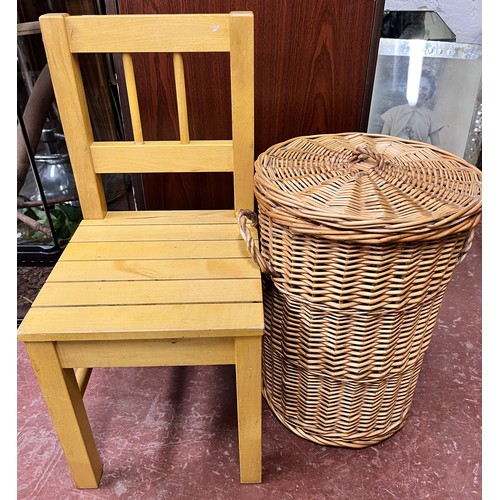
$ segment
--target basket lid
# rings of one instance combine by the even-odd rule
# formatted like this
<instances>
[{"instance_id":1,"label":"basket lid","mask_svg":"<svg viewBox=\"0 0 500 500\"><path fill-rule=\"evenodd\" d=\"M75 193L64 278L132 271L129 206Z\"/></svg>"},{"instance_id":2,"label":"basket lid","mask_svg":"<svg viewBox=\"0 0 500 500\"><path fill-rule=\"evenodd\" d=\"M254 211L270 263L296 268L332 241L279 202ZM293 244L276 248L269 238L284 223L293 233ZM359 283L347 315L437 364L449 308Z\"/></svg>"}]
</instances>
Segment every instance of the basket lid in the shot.
<instances>
[{"instance_id":1,"label":"basket lid","mask_svg":"<svg viewBox=\"0 0 500 500\"><path fill-rule=\"evenodd\" d=\"M325 237L350 237L354 239L367 239L392 240L404 233L412 240L435 231L437 235L445 232L470 229L478 223L481 210L481 171L457 156L427 144L386 136L357 133L298 137L272 147L260 155L255 163L254 189L258 202L277 218L290 218L294 231L319 234Z\"/></svg>"}]
</instances>

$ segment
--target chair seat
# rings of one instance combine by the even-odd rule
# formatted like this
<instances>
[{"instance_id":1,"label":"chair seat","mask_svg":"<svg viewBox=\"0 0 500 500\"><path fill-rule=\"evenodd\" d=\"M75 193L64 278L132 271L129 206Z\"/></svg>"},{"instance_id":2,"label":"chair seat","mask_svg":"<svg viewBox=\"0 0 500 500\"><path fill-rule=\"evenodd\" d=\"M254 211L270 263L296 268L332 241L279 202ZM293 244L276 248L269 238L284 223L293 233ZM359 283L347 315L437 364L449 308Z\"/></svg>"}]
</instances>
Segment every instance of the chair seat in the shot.
<instances>
[{"instance_id":1,"label":"chair seat","mask_svg":"<svg viewBox=\"0 0 500 500\"><path fill-rule=\"evenodd\" d=\"M263 330L262 294L259 268L251 258L241 237L233 211L138 212L109 212L103 220L83 220L68 244L19 328L19 339L23 341L72 341L220 337L261 335Z\"/></svg>"}]
</instances>

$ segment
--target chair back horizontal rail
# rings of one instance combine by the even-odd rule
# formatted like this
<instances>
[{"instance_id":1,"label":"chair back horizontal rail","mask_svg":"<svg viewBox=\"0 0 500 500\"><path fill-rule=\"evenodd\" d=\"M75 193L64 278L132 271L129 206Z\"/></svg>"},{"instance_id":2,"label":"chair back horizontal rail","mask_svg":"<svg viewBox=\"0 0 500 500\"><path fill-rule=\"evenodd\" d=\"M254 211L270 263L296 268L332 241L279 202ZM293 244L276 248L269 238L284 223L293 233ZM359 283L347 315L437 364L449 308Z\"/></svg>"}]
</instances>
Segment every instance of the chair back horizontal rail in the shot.
<instances>
[{"instance_id":1,"label":"chair back horizontal rail","mask_svg":"<svg viewBox=\"0 0 500 500\"><path fill-rule=\"evenodd\" d=\"M186 25L186 18L181 19L176 15L154 15L115 15L75 17L68 17L66 24L67 26L70 49L72 53L117 53L126 52L130 53L151 52L225 52L230 50L229 35L229 16L222 14L188 14L190 25ZM88 29L89 24L85 18L92 18L92 29Z\"/></svg>"},{"instance_id":2,"label":"chair back horizontal rail","mask_svg":"<svg viewBox=\"0 0 500 500\"><path fill-rule=\"evenodd\" d=\"M182 144L177 141L146 141L142 144L129 141L123 142L94 142L91 146L91 150L95 172L100 174L105 173L144 173L167 172L230 172L234 171L233 154L233 144L231 140L216 140L212 141L192 141L186 144Z\"/></svg>"}]
</instances>

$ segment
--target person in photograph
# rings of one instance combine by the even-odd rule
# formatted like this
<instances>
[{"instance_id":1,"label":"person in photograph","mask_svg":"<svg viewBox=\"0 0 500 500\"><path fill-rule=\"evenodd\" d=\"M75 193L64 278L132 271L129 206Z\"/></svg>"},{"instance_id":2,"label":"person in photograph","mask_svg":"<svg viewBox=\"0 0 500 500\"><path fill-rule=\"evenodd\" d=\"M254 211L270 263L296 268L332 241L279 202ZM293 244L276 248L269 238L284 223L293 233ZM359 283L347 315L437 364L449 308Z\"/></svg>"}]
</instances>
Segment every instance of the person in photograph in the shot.
<instances>
[{"instance_id":1,"label":"person in photograph","mask_svg":"<svg viewBox=\"0 0 500 500\"><path fill-rule=\"evenodd\" d=\"M384 123L382 130L382 135L389 135L411 140L429 143L436 146L440 146L440 132L444 125L434 111L428 107L430 99L432 98L436 89L436 80L434 75L431 70L423 69L421 77L418 100L414 106L407 104L396 106L390 109L380 116Z\"/></svg>"}]
</instances>

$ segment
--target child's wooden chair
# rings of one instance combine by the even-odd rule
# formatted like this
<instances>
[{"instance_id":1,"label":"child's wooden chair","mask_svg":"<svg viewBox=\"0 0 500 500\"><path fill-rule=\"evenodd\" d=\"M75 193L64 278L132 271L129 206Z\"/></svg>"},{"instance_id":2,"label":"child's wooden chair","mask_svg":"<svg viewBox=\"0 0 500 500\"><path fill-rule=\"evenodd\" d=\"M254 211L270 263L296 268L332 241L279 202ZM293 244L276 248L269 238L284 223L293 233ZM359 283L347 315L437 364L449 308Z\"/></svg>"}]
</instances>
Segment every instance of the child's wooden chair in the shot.
<instances>
[{"instance_id":1,"label":"child's wooden chair","mask_svg":"<svg viewBox=\"0 0 500 500\"><path fill-rule=\"evenodd\" d=\"M236 378L241 482L261 482L261 337L264 327L260 274L240 235L235 211L253 206L253 101L253 13L235 12L230 14L180 15L69 16L65 14L48 14L39 19L58 106L75 177L84 218L20 326L17 337L25 344L76 485L81 488L98 488L102 469L82 398L92 367L125 367L235 364ZM234 176L234 210L208 211L107 211L101 173L194 172L232 171ZM189 141L182 52L230 52L232 115L232 140ZM134 133L134 142L94 142L78 60L78 53L122 53ZM180 141L143 141L131 52L167 52L173 54L180 127Z\"/></svg>"}]
</instances>

